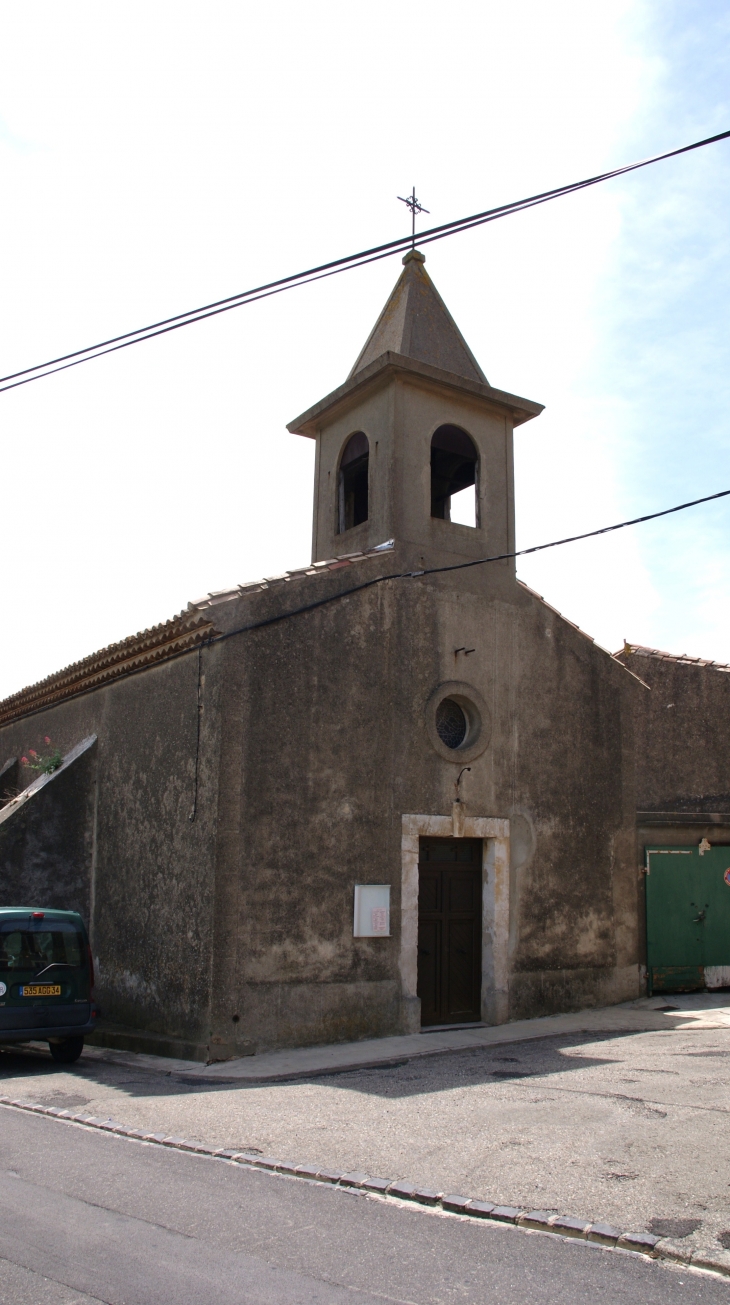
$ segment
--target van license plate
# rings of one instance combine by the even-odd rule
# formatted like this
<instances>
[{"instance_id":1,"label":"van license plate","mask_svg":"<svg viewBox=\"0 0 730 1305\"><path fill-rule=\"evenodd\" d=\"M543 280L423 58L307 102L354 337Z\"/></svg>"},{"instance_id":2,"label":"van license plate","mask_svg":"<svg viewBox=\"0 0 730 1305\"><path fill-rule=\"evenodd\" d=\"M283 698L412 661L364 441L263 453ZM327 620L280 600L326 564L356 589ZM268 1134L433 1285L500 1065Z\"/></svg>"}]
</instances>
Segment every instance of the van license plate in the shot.
<instances>
[{"instance_id":1,"label":"van license plate","mask_svg":"<svg viewBox=\"0 0 730 1305\"><path fill-rule=\"evenodd\" d=\"M20 985L19 992L20 997L48 997L61 995L61 985L43 984L27 985Z\"/></svg>"}]
</instances>

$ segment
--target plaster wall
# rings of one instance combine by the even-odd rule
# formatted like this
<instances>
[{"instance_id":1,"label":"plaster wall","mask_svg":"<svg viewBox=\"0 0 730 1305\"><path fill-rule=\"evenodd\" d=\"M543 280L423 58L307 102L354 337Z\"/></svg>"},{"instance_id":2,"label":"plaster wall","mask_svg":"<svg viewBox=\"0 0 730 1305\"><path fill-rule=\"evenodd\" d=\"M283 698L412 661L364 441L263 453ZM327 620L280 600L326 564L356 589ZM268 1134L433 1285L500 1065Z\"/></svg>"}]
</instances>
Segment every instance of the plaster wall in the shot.
<instances>
[{"instance_id":1,"label":"plaster wall","mask_svg":"<svg viewBox=\"0 0 730 1305\"><path fill-rule=\"evenodd\" d=\"M6 727L0 735L1 758L26 752L47 734L65 751L87 734L97 734L95 770L76 805L95 812L87 891L102 1010L112 1020L195 1043L216 1059L270 1047L374 1036L417 1027L413 877L404 880L404 816L453 826L455 779L466 761L459 808L462 834L485 838L484 1014L495 1021L639 995L633 722L643 688L631 674L496 565L439 576L392 580L205 648L196 821L190 821L195 771L198 653L193 653ZM215 606L216 625L226 633L405 567L410 545L341 571L313 575L291 589L251 592ZM447 751L428 724L435 691L456 681L480 705L481 731L466 753ZM391 938L352 938L353 891L356 882L391 883ZM54 890L40 863L25 860L22 874L34 875L38 893ZM456 538L463 527L437 523Z\"/></svg>"},{"instance_id":2,"label":"plaster wall","mask_svg":"<svg viewBox=\"0 0 730 1305\"><path fill-rule=\"evenodd\" d=\"M509 880L509 927L500 940L506 959L506 995L496 1018L516 1017L639 996L638 883L635 822L633 715L635 695L647 692L625 669L523 587L477 568L454 576L390 581L225 644L220 795L227 812L219 817L216 874L218 900L214 1026L223 1046L231 1035L254 1049L380 1035L417 1025L412 983L404 982L402 817L452 817L455 781L465 757L445 758L429 738L427 706L438 686L455 680L472 687L483 706L483 741L461 786L466 819L510 821L512 862ZM355 882L391 883L392 938L352 938L352 902ZM273 594L231 602L215 619L234 626L274 611ZM311 577L307 598L312 602L336 583L331 576ZM401 569L400 547L379 564L383 571Z\"/></svg>"},{"instance_id":3,"label":"plaster wall","mask_svg":"<svg viewBox=\"0 0 730 1305\"><path fill-rule=\"evenodd\" d=\"M650 687L651 691L636 698L637 775L637 807L641 811L730 812L730 756L727 745L730 728L730 671L721 667L695 665L651 656L621 653L621 660Z\"/></svg>"},{"instance_id":4,"label":"plaster wall","mask_svg":"<svg viewBox=\"0 0 730 1305\"><path fill-rule=\"evenodd\" d=\"M362 397L350 401L347 410L328 417L318 433L313 544L314 561L370 547L394 537L419 565L444 564L451 561L514 551L512 422L507 413L485 400L418 377L416 382L404 374L382 376ZM472 438L479 452L477 529L431 518L431 437L442 424L460 425ZM338 476L341 457L350 435L362 430L369 439L369 520L341 534L337 533ZM513 563L507 562L501 568L512 575Z\"/></svg>"},{"instance_id":5,"label":"plaster wall","mask_svg":"<svg viewBox=\"0 0 730 1305\"><path fill-rule=\"evenodd\" d=\"M209 1037L213 903L212 855L217 796L215 652L209 649L201 734L196 821L189 820L193 801L197 715L197 652L4 726L0 733L0 764L33 748L43 753L46 734L65 754L87 735L96 734L99 742L0 828L0 862L5 854L0 885L0 905L25 904L30 893L36 906L55 905L80 910L89 928L97 973L96 996L106 1019L206 1045ZM19 778L23 788L34 778L30 772Z\"/></svg>"}]
</instances>

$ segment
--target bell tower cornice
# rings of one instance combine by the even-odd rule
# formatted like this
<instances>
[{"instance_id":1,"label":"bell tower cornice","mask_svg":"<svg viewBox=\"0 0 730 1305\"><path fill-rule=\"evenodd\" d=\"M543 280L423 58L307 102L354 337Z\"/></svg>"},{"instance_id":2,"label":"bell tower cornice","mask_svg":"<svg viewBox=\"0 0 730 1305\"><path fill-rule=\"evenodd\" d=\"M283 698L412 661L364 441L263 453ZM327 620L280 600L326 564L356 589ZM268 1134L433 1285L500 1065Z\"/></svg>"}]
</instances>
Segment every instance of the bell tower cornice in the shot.
<instances>
[{"instance_id":1,"label":"bell tower cornice","mask_svg":"<svg viewBox=\"0 0 730 1305\"><path fill-rule=\"evenodd\" d=\"M469 379L408 356L388 351L348 378L344 383L287 425L289 433L315 438L321 425L347 411L353 400L358 400L397 374L418 379L486 401L489 405L510 415L514 427L540 415L544 405L493 387L487 383Z\"/></svg>"}]
</instances>

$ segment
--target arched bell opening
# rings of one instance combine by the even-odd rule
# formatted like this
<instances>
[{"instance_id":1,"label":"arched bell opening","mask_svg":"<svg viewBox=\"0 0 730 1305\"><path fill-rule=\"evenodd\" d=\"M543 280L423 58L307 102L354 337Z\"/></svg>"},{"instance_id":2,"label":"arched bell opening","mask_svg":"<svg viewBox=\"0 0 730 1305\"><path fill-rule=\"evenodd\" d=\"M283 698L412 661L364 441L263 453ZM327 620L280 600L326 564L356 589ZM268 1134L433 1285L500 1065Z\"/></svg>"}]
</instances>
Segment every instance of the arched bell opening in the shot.
<instances>
[{"instance_id":1,"label":"arched bell opening","mask_svg":"<svg viewBox=\"0 0 730 1305\"><path fill-rule=\"evenodd\" d=\"M352 435L348 440L341 456L338 487L338 533L341 533L368 520L369 504L369 443L366 435L360 431Z\"/></svg>"},{"instance_id":2,"label":"arched bell opening","mask_svg":"<svg viewBox=\"0 0 730 1305\"><path fill-rule=\"evenodd\" d=\"M478 452L470 436L461 428L451 425L443 425L436 430L431 440L431 517L443 520L450 520L473 527L478 526L477 496Z\"/></svg>"}]
</instances>

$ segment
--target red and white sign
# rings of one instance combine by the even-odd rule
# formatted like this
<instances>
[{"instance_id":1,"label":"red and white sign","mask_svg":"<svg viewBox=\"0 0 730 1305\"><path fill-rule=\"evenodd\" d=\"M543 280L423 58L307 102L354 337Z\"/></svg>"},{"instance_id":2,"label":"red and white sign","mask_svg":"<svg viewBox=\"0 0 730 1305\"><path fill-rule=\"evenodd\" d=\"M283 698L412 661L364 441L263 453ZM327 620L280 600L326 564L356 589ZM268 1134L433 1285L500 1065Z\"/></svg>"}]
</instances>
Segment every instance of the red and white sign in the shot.
<instances>
[{"instance_id":1,"label":"red and white sign","mask_svg":"<svg viewBox=\"0 0 730 1305\"><path fill-rule=\"evenodd\" d=\"M387 933L387 909L384 907L374 907L371 911L371 928L373 933Z\"/></svg>"}]
</instances>

